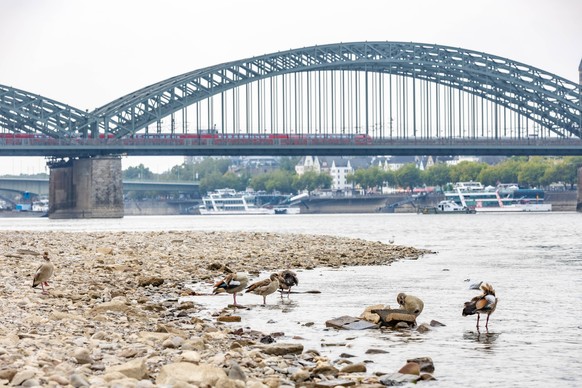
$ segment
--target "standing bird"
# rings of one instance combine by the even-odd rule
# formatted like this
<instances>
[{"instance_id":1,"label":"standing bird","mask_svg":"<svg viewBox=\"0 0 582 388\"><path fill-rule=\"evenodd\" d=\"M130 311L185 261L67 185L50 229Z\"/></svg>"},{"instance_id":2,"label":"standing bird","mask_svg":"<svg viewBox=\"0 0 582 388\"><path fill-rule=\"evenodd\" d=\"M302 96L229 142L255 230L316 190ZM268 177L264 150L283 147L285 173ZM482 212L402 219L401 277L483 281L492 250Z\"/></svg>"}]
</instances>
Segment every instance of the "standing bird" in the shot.
<instances>
[{"instance_id":1,"label":"standing bird","mask_svg":"<svg viewBox=\"0 0 582 388\"><path fill-rule=\"evenodd\" d=\"M280 274L274 273L270 275L269 279L265 279L254 283L247 287L246 292L250 292L259 295L263 296L263 305L266 305L266 296L271 294L275 292L280 286L279 280Z\"/></svg>"},{"instance_id":2,"label":"standing bird","mask_svg":"<svg viewBox=\"0 0 582 388\"><path fill-rule=\"evenodd\" d=\"M479 329L480 314L487 314L486 326L485 326L488 330L488 324L489 316L495 311L498 300L495 294L495 291L491 285L487 283L481 285L482 294L471 299L471 301L464 303L464 308L461 314L464 316L477 314L477 329Z\"/></svg>"},{"instance_id":3,"label":"standing bird","mask_svg":"<svg viewBox=\"0 0 582 388\"><path fill-rule=\"evenodd\" d=\"M283 297L283 291L288 289L288 299L291 291L291 287L298 285L298 278L295 272L288 270L284 270L279 273L279 288L281 292L281 297Z\"/></svg>"},{"instance_id":4,"label":"standing bird","mask_svg":"<svg viewBox=\"0 0 582 388\"><path fill-rule=\"evenodd\" d=\"M241 291L247 286L248 282L248 277L243 273L232 273L227 275L224 279L217 282L214 285L213 293L216 294L222 292L226 292L234 295L233 296L234 306L237 306L236 298L236 294Z\"/></svg>"},{"instance_id":5,"label":"standing bird","mask_svg":"<svg viewBox=\"0 0 582 388\"><path fill-rule=\"evenodd\" d=\"M49 286L48 281L53 274L54 270L54 265L50 261L48 253L46 250L43 254L43 258L45 261L36 271L33 280L32 288L36 288L40 283L42 290L42 294L48 294L44 287Z\"/></svg>"},{"instance_id":6,"label":"standing bird","mask_svg":"<svg viewBox=\"0 0 582 388\"><path fill-rule=\"evenodd\" d=\"M424 304L422 300L417 297L412 295L408 295L404 293L399 293L397 296L397 302L403 310L405 310L411 314L415 315L417 318L423 310Z\"/></svg>"}]
</instances>

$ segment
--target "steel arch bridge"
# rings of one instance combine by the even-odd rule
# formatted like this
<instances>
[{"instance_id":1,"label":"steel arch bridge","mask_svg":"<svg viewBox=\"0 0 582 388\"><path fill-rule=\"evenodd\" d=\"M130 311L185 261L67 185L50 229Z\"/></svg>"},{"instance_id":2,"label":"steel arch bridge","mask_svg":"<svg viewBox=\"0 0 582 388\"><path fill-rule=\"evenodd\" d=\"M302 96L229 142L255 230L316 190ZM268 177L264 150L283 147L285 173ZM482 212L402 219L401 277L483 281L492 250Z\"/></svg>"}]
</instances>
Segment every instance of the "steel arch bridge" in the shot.
<instances>
[{"instance_id":1,"label":"steel arch bridge","mask_svg":"<svg viewBox=\"0 0 582 388\"><path fill-rule=\"evenodd\" d=\"M224 133L269 133L322 134L359 133L373 134L375 138L465 138L469 139L510 137L524 138L535 132L558 138L582 138L581 86L538 68L490 54L447 46L400 42L358 42L323 45L284 51L216 65L173 77L136 91L89 112L38 95L0 85L0 127L11 133L41 133L57 139L76 137L97 138L101 133L116 138L124 138L149 129L155 123L157 132L184 133L216 130L216 120L221 124L217 131ZM176 125L175 112L182 112L181 125ZM194 130L187 116L196 115ZM169 116L169 127L162 124ZM196 105L194 113L187 110Z\"/></svg>"}]
</instances>

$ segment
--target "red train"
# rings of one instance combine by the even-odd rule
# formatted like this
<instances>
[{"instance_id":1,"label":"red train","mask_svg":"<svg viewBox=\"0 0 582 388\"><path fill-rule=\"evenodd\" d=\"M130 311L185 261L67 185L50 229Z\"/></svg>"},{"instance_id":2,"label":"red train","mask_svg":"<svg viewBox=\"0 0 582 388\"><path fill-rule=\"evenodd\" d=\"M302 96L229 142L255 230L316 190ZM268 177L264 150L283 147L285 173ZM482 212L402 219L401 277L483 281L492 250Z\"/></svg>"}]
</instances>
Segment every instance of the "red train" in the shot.
<instances>
[{"instance_id":1,"label":"red train","mask_svg":"<svg viewBox=\"0 0 582 388\"><path fill-rule=\"evenodd\" d=\"M333 134L238 134L228 133L224 134L208 131L198 133L178 134L163 133L159 134L136 134L121 138L117 138L112 134L100 134L98 139L71 138L66 140L67 142L93 144L97 142L109 143L114 142L120 142L125 145L368 145L372 143L371 136L364 134L345 135ZM0 144L13 145L42 145L61 144L61 141L43 134L13 133L0 133Z\"/></svg>"}]
</instances>

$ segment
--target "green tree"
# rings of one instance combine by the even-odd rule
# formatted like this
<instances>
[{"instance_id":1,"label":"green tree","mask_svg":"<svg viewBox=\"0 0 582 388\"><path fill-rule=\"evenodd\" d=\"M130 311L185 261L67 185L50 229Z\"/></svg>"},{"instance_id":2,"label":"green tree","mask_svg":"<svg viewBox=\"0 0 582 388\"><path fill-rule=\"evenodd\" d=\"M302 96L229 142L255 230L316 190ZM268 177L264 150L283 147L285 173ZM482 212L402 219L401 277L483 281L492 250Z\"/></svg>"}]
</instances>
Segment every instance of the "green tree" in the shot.
<instances>
[{"instance_id":1,"label":"green tree","mask_svg":"<svg viewBox=\"0 0 582 388\"><path fill-rule=\"evenodd\" d=\"M267 181L266 188L268 192L277 190L283 193L290 193L294 191L294 178L295 174L287 170L277 170L269 174L269 180Z\"/></svg>"},{"instance_id":2,"label":"green tree","mask_svg":"<svg viewBox=\"0 0 582 388\"><path fill-rule=\"evenodd\" d=\"M280 169L290 172L294 173L295 171L295 166L299 163L300 157L283 157L281 158L280 159Z\"/></svg>"},{"instance_id":3,"label":"green tree","mask_svg":"<svg viewBox=\"0 0 582 388\"><path fill-rule=\"evenodd\" d=\"M247 189L249 181L247 174L240 176L236 174L231 172L226 172L228 173L223 174L221 182L222 188L232 188L238 191L244 191Z\"/></svg>"},{"instance_id":4,"label":"green tree","mask_svg":"<svg viewBox=\"0 0 582 388\"><path fill-rule=\"evenodd\" d=\"M277 170L270 172L256 175L250 178L249 182L249 186L253 188L255 191L264 190L269 192L273 191L277 191L288 194L294 192L295 187L296 173L286 170Z\"/></svg>"},{"instance_id":5,"label":"green tree","mask_svg":"<svg viewBox=\"0 0 582 388\"><path fill-rule=\"evenodd\" d=\"M330 175L325 173L318 173L314 171L307 171L298 178L295 184L296 191L300 191L305 190L312 191L318 189L323 189L331 187L332 179Z\"/></svg>"},{"instance_id":6,"label":"green tree","mask_svg":"<svg viewBox=\"0 0 582 388\"><path fill-rule=\"evenodd\" d=\"M231 165L230 159L226 158L222 158L218 159L209 157L199 162L191 164L183 164L176 170L172 169L171 171L175 178L179 176L185 176L193 180L200 180L203 178L216 172L223 176L228 171Z\"/></svg>"},{"instance_id":7,"label":"green tree","mask_svg":"<svg viewBox=\"0 0 582 388\"><path fill-rule=\"evenodd\" d=\"M122 172L123 179L132 180L138 180L136 179L145 180L152 180L154 177L154 173L150 171L150 169L146 167L142 164L141 164L136 167L129 167Z\"/></svg>"},{"instance_id":8,"label":"green tree","mask_svg":"<svg viewBox=\"0 0 582 388\"><path fill-rule=\"evenodd\" d=\"M450 177L452 182L457 182L474 181L478 180L479 173L483 168L488 167L486 163L463 161L456 165L452 166L450 170Z\"/></svg>"},{"instance_id":9,"label":"green tree","mask_svg":"<svg viewBox=\"0 0 582 388\"><path fill-rule=\"evenodd\" d=\"M219 189L228 187L224 185L223 176L220 172L216 171L209 174L200 179L200 193L207 193Z\"/></svg>"},{"instance_id":10,"label":"green tree","mask_svg":"<svg viewBox=\"0 0 582 388\"><path fill-rule=\"evenodd\" d=\"M249 186L251 187L256 191L267 191L267 182L268 182L270 178L269 174L257 174L259 175L255 175L250 179Z\"/></svg>"},{"instance_id":11,"label":"green tree","mask_svg":"<svg viewBox=\"0 0 582 388\"><path fill-rule=\"evenodd\" d=\"M392 185L396 184L396 179L394 173L391 171L385 171L377 166L373 166L366 169L359 169L347 176L346 179L349 182L357 185L368 190L382 187L386 183Z\"/></svg>"},{"instance_id":12,"label":"green tree","mask_svg":"<svg viewBox=\"0 0 582 388\"><path fill-rule=\"evenodd\" d=\"M442 187L451 181L450 172L450 167L443 163L439 163L430 167L424 172L423 177L424 182L428 185L434 186L438 186Z\"/></svg>"},{"instance_id":13,"label":"green tree","mask_svg":"<svg viewBox=\"0 0 582 388\"><path fill-rule=\"evenodd\" d=\"M403 166L396 171L396 179L399 185L404 188L409 189L411 192L413 188L418 186L422 184L422 179L420 171L414 164L410 163Z\"/></svg>"},{"instance_id":14,"label":"green tree","mask_svg":"<svg viewBox=\"0 0 582 388\"><path fill-rule=\"evenodd\" d=\"M582 167L582 157L578 156L570 156L563 159L564 167L563 165L564 172L564 182L571 185L571 188L573 188L573 185L578 183L578 172L577 174L578 169Z\"/></svg>"},{"instance_id":15,"label":"green tree","mask_svg":"<svg viewBox=\"0 0 582 388\"><path fill-rule=\"evenodd\" d=\"M548 165L541 157L535 157L530 159L528 163L522 163L518 175L518 183L522 186L526 186L533 187L540 186Z\"/></svg>"}]
</instances>

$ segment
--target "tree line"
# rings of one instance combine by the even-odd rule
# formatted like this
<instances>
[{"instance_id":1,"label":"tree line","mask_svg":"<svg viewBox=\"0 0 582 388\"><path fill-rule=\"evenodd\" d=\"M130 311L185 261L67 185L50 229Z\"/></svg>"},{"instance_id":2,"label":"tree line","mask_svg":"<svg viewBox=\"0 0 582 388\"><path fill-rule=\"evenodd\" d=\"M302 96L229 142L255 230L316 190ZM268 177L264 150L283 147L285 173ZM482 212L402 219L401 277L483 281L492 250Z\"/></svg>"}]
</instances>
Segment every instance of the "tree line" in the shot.
<instances>
[{"instance_id":1,"label":"tree line","mask_svg":"<svg viewBox=\"0 0 582 388\"><path fill-rule=\"evenodd\" d=\"M582 157L569 157L559 158L534 156L536 157L512 157L493 165L481 162L463 161L455 165L437 163L422 171L414 164L407 164L394 171L375 166L364 169L359 169L347 176L347 181L357 187L370 191L376 191L385 186L411 190L416 187L436 186L445 189L454 182L469 181L479 181L485 185L495 185L499 183L516 183L523 187L545 187L555 182L560 182L571 189L577 182L577 169L582 166ZM210 158L194 163L185 163L173 167L167 172L160 174L154 174L145 166L130 167L123 171L123 179L136 179L166 181L199 181L201 194L226 187L241 191L251 188L257 191L263 190L268 192L295 193L306 190L329 189L332 183L332 177L327 173L318 173L310 170L299 176L295 171L295 166L300 158L285 157L281 158L279 168L268 172L254 173L244 168L234 168L232 159L224 158L220 159Z\"/></svg>"}]
</instances>

